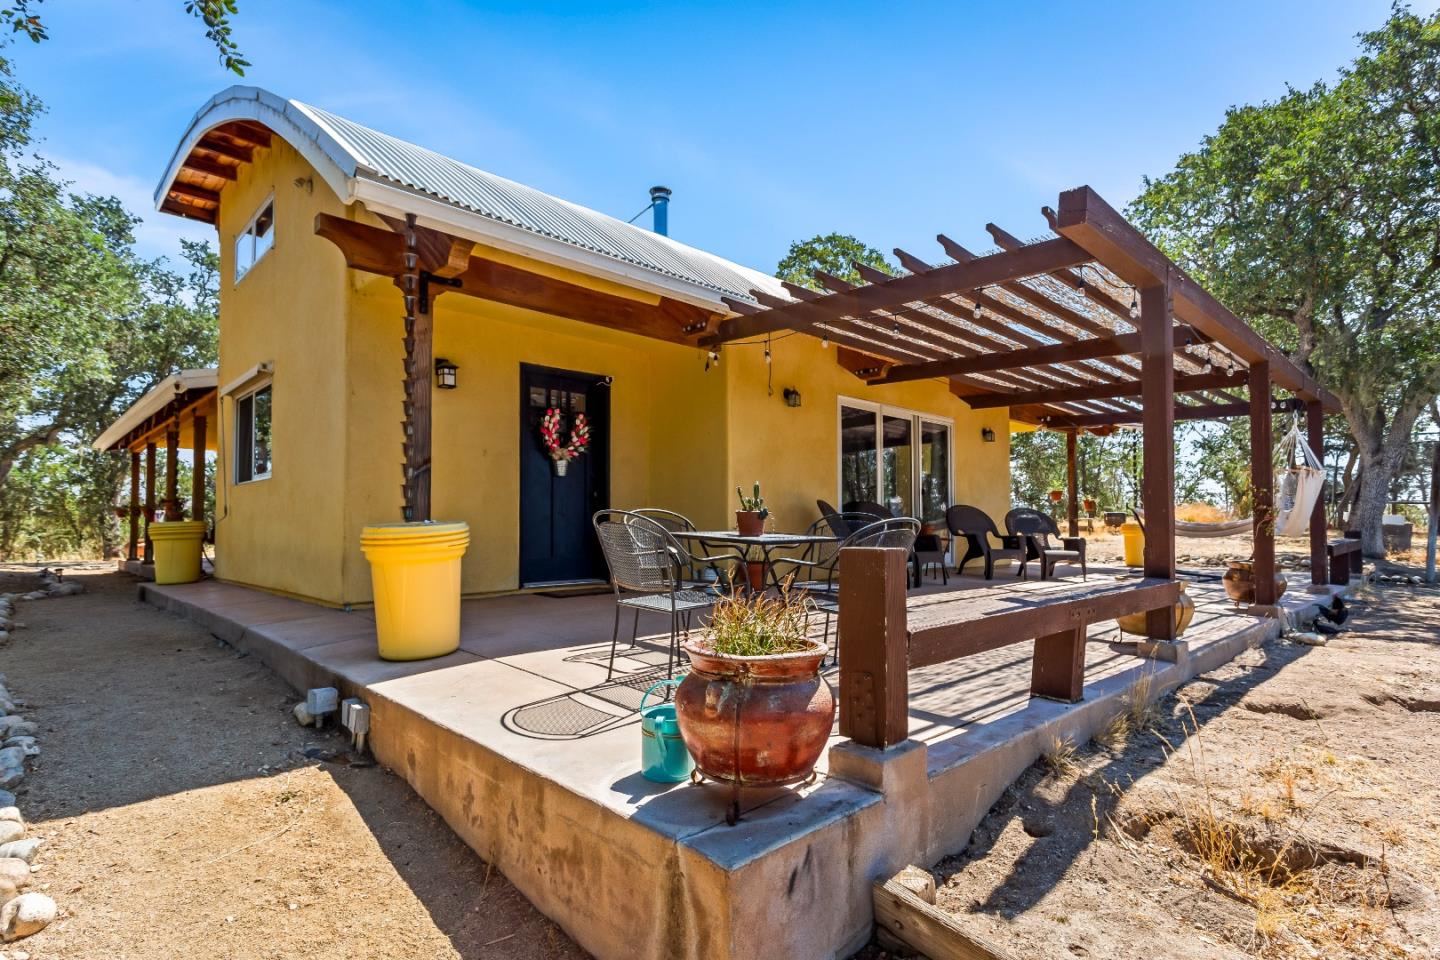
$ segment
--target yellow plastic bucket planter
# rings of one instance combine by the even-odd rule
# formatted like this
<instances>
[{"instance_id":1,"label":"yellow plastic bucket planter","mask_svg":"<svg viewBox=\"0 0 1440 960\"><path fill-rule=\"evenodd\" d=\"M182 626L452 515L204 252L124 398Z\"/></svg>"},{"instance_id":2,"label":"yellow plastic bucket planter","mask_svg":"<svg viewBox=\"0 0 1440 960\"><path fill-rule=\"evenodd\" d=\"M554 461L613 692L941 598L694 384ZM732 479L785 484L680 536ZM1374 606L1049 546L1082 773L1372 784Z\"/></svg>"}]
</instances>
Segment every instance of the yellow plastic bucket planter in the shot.
<instances>
[{"instance_id":1,"label":"yellow plastic bucket planter","mask_svg":"<svg viewBox=\"0 0 1440 960\"><path fill-rule=\"evenodd\" d=\"M1125 564L1130 567L1140 567L1144 565L1144 551L1145 541L1144 532L1139 523L1133 520L1127 520L1120 526L1123 539L1123 552Z\"/></svg>"},{"instance_id":2,"label":"yellow plastic bucket planter","mask_svg":"<svg viewBox=\"0 0 1440 960\"><path fill-rule=\"evenodd\" d=\"M201 577L202 545L207 526L202 520L152 522L147 529L154 548L154 575L156 584L178 584L198 581Z\"/></svg>"},{"instance_id":3,"label":"yellow plastic bucket planter","mask_svg":"<svg viewBox=\"0 0 1440 960\"><path fill-rule=\"evenodd\" d=\"M469 543L468 524L461 522L375 524L362 529L361 547L371 566L379 656L387 660L415 660L442 656L456 650L459 644L461 559Z\"/></svg>"}]
</instances>

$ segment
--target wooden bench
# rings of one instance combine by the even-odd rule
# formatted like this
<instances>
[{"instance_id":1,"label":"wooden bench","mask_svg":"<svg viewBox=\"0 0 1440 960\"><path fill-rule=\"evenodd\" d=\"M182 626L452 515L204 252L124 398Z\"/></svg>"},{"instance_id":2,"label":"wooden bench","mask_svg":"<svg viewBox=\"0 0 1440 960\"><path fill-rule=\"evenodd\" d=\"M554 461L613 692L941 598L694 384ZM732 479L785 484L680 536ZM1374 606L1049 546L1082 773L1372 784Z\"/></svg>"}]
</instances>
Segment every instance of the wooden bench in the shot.
<instances>
[{"instance_id":1,"label":"wooden bench","mask_svg":"<svg viewBox=\"0 0 1440 960\"><path fill-rule=\"evenodd\" d=\"M1362 557L1359 539L1346 537L1329 540L1326 549L1330 575L1329 584L1345 586L1349 583L1351 576L1361 572Z\"/></svg>"},{"instance_id":2,"label":"wooden bench","mask_svg":"<svg viewBox=\"0 0 1440 960\"><path fill-rule=\"evenodd\" d=\"M1034 639L1030 695L1072 703L1082 699L1087 626L1133 613L1160 610L1168 616L1179 594L1178 582L1160 579L1028 582L907 598L906 551L882 548L846 548L840 557L839 650L840 733L864 745L884 748L904 741L908 736L908 671Z\"/></svg>"}]
</instances>

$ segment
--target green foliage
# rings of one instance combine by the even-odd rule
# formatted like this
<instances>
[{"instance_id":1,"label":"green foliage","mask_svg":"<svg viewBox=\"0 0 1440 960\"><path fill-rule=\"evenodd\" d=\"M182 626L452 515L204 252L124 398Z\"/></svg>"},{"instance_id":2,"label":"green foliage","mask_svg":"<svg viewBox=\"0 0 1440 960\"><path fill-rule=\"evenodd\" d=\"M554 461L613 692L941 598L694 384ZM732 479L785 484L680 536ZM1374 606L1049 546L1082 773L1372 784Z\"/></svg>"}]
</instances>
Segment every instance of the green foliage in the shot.
<instances>
[{"instance_id":1,"label":"green foliage","mask_svg":"<svg viewBox=\"0 0 1440 960\"><path fill-rule=\"evenodd\" d=\"M1148 181L1129 214L1161 247L1229 305L1318 376L1341 400L1364 467L1359 525L1378 540L1379 513L1419 412L1440 392L1440 325L1433 321L1440 304L1440 12L1423 19L1398 4L1383 28L1361 36L1361 55L1331 83L1290 90L1276 101L1230 109L1219 129L1162 178Z\"/></svg>"},{"instance_id":2,"label":"green foliage","mask_svg":"<svg viewBox=\"0 0 1440 960\"><path fill-rule=\"evenodd\" d=\"M766 593L753 594L737 592L726 593L714 605L704 636L704 644L717 653L734 656L764 656L798 652L812 649L813 643L807 637L808 618L811 605L803 591L791 593L788 580L777 597Z\"/></svg>"},{"instance_id":3,"label":"green foliage","mask_svg":"<svg viewBox=\"0 0 1440 960\"><path fill-rule=\"evenodd\" d=\"M742 511L759 513L762 519L768 516L768 510L761 492L760 482L755 481L752 495L747 496L739 486L736 487L737 496L739 500Z\"/></svg>"},{"instance_id":4,"label":"green foliage","mask_svg":"<svg viewBox=\"0 0 1440 960\"><path fill-rule=\"evenodd\" d=\"M776 276L783 281L815 290L824 290L812 273L818 269L853 284L864 282L853 263L858 262L891 275L898 273L898 269L879 250L867 246L852 236L833 233L828 235L818 235L808 240L792 243L787 254L777 265Z\"/></svg>"},{"instance_id":5,"label":"green foliage","mask_svg":"<svg viewBox=\"0 0 1440 960\"><path fill-rule=\"evenodd\" d=\"M186 13L200 20L206 28L206 37L216 48L220 61L228 70L243 76L245 67L251 65L242 56L233 38L230 18L238 13L237 0L186 0L183 7ZM43 0L12 0L13 6L0 10L0 27L8 23L12 34L20 34L37 43L48 39L48 31L38 12Z\"/></svg>"},{"instance_id":6,"label":"green foliage","mask_svg":"<svg viewBox=\"0 0 1440 960\"><path fill-rule=\"evenodd\" d=\"M213 364L217 346L216 314L218 259L206 244L186 243L182 251L189 271L177 274L164 260L145 261L133 251L134 219L114 198L72 194L45 160L26 157L30 123L40 106L34 98L0 74L0 524L0 543L17 542L22 530L36 542L31 549L71 550L77 538L93 547L107 546L105 518L117 495L125 466L117 457L93 458L87 445L132 402L170 372Z\"/></svg>"},{"instance_id":7,"label":"green foliage","mask_svg":"<svg viewBox=\"0 0 1440 960\"><path fill-rule=\"evenodd\" d=\"M1139 502L1139 431L1123 430L1104 437L1082 433L1077 439L1077 478L1080 498L1090 497L1096 500L1098 510L1125 510ZM1049 503L1049 491L1067 487L1066 439L1063 433L1050 430L1013 434L1011 438L1011 497L1013 505L1043 508Z\"/></svg>"}]
</instances>

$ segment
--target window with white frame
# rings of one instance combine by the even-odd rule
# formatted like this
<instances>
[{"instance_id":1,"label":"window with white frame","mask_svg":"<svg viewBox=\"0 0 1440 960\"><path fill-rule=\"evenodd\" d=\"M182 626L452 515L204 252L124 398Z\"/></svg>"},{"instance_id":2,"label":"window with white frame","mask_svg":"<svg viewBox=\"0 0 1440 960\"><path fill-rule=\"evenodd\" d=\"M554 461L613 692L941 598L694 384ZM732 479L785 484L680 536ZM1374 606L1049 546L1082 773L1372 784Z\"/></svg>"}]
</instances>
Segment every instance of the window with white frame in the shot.
<instances>
[{"instance_id":1,"label":"window with white frame","mask_svg":"<svg viewBox=\"0 0 1440 960\"><path fill-rule=\"evenodd\" d=\"M274 245L274 204L272 196L264 202L260 209L235 240L235 279L237 283Z\"/></svg>"},{"instance_id":2,"label":"window with white frame","mask_svg":"<svg viewBox=\"0 0 1440 960\"><path fill-rule=\"evenodd\" d=\"M942 522L950 500L951 422L942 418L842 397L839 406L839 496L842 510L861 504L878 503L896 516L907 516L930 522Z\"/></svg>"},{"instance_id":3,"label":"window with white frame","mask_svg":"<svg viewBox=\"0 0 1440 960\"><path fill-rule=\"evenodd\" d=\"M271 429L272 425L272 388L269 383L236 399L236 483L243 483L267 478L271 475L272 463Z\"/></svg>"}]
</instances>

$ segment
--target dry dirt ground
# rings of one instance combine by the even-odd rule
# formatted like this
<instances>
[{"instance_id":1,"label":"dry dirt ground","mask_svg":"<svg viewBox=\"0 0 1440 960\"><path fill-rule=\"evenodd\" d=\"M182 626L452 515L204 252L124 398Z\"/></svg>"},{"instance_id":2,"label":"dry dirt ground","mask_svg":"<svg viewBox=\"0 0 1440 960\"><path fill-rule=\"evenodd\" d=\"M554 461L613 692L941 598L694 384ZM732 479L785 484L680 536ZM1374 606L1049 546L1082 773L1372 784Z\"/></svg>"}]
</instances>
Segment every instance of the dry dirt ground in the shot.
<instances>
[{"instance_id":1,"label":"dry dirt ground","mask_svg":"<svg viewBox=\"0 0 1440 960\"><path fill-rule=\"evenodd\" d=\"M377 767L353 763L344 738L300 727L289 717L296 695L260 663L236 653L196 626L137 603L134 580L103 567L70 565L65 576L85 583L84 595L20 603L17 618L26 624L0 652L0 667L26 715L39 722L42 753L16 794L34 835L43 836L34 888L55 897L62 914L52 926L27 940L0 948L0 956L46 958L387 958L578 958L587 956L460 841L402 780ZM36 568L0 564L0 593L32 589Z\"/></svg>"},{"instance_id":2,"label":"dry dirt ground","mask_svg":"<svg viewBox=\"0 0 1440 960\"><path fill-rule=\"evenodd\" d=\"M1415 958L1440 956L1440 650L1440 594L1429 588L1378 586L1362 590L1346 631L1319 648L1278 640L1190 683L1148 712L1135 702L1103 737L1076 749L1058 743L1008 791L975 832L967 848L935 866L939 903L967 929L1027 958ZM866 957L886 956L872 945Z\"/></svg>"}]
</instances>

